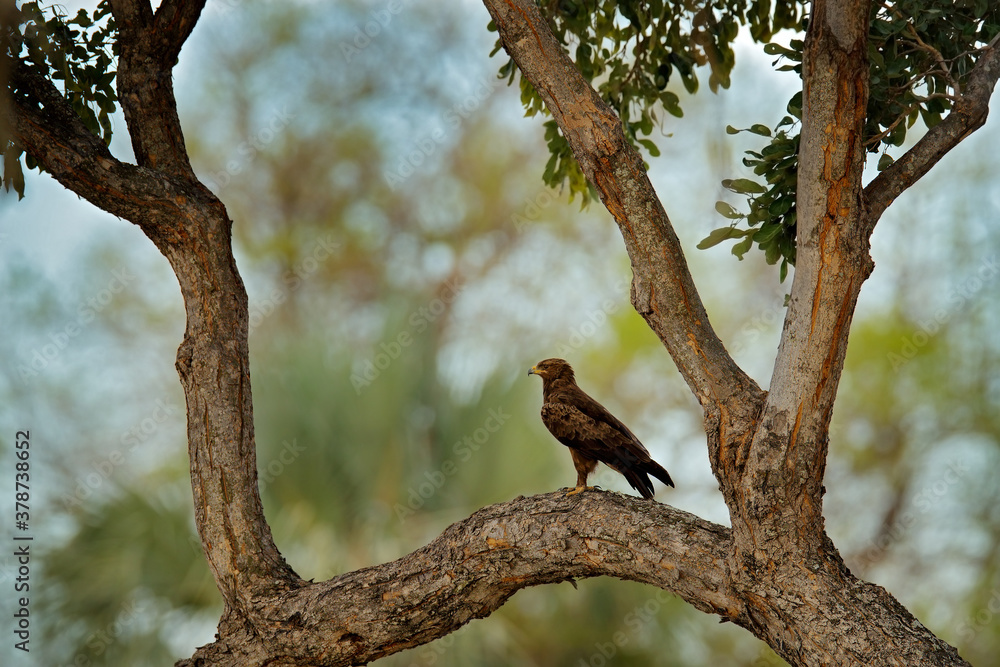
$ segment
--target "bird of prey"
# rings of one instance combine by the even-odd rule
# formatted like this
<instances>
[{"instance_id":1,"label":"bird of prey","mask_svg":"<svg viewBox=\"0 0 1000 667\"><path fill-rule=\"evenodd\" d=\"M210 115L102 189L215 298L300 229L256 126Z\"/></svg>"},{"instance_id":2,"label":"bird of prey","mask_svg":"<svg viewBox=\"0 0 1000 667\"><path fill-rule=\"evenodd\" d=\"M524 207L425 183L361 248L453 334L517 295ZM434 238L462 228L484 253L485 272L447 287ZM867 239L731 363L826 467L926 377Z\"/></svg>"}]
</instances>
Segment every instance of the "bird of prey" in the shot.
<instances>
[{"instance_id":1,"label":"bird of prey","mask_svg":"<svg viewBox=\"0 0 1000 667\"><path fill-rule=\"evenodd\" d=\"M651 458L645 447L627 427L599 403L579 388L576 383L573 369L564 359L550 358L537 363L527 373L541 376L543 383L543 401L541 416L544 424L558 441L569 448L577 474L577 485L566 494L571 495L594 488L586 485L587 478L596 468L598 462L602 462L618 472L645 498L650 499L654 494L653 487L648 475L652 475L668 486L674 485L667 471Z\"/></svg>"}]
</instances>

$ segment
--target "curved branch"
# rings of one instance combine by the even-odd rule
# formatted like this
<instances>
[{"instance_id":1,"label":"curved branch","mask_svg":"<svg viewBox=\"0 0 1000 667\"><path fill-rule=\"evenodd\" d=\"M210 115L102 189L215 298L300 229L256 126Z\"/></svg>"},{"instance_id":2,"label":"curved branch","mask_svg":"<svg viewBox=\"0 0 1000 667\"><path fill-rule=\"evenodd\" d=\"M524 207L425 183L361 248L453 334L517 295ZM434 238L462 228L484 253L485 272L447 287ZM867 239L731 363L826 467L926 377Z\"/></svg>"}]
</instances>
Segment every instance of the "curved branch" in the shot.
<instances>
[{"instance_id":1,"label":"curved branch","mask_svg":"<svg viewBox=\"0 0 1000 667\"><path fill-rule=\"evenodd\" d=\"M341 575L328 581L294 586L284 592L264 591L248 598L247 617L222 619L218 641L198 649L192 658L178 662L178 667L254 667L277 664L327 667L362 664L433 641L495 611L520 589L604 575L644 583L676 595L698 609L744 627L769 644L790 663L813 667L832 664L878 666L893 665L967 665L952 647L937 639L882 588L857 579L842 567L831 544L823 563L804 563L791 559L766 564L749 557L732 566L733 531L672 507L612 492L588 492L571 497L555 492L488 506L451 526L429 544L397 560ZM739 587L749 577L755 580L752 590Z\"/></svg>"},{"instance_id":2,"label":"curved branch","mask_svg":"<svg viewBox=\"0 0 1000 667\"><path fill-rule=\"evenodd\" d=\"M725 558L731 548L730 530L671 507L612 492L590 492L568 497L561 491L488 506L450 527L429 544L393 562L356 571L255 602L255 632L266 628L271 634L249 642L239 641L247 630L223 636L178 665L249 665L268 664L337 665L360 664L438 639L472 620L489 616L521 588L603 575L650 584L675 594L701 610L730 620L744 617L742 603L727 590L728 570Z\"/></svg>"},{"instance_id":3,"label":"curved branch","mask_svg":"<svg viewBox=\"0 0 1000 667\"><path fill-rule=\"evenodd\" d=\"M188 161L179 131L171 88L157 82L169 81L170 64L158 69L140 54L151 18L147 3L115 2L116 17L126 22L121 48L135 58L134 86L120 82L134 144L150 148L136 167L116 160L102 141L87 129L52 83L19 63L12 79L12 125L18 141L61 183L99 207L138 224L171 263L184 299L187 321L176 364L186 399L189 453L196 522L209 564L226 605L223 623L248 617L247 609L255 596L295 587L300 581L278 552L263 513L257 480L249 364L247 296L231 250L231 221L222 203L192 175L183 171ZM137 108L137 100L149 93L165 106L158 111ZM172 136L181 142L164 144L160 139Z\"/></svg>"},{"instance_id":4,"label":"curved branch","mask_svg":"<svg viewBox=\"0 0 1000 667\"><path fill-rule=\"evenodd\" d=\"M989 102L1000 74L1000 34L984 48L970 74L966 86L952 110L939 124L930 129L917 143L886 169L881 172L864 190L866 208L866 233L870 235L884 211L898 196L922 177L951 150L985 123L989 112Z\"/></svg>"},{"instance_id":5,"label":"curved branch","mask_svg":"<svg viewBox=\"0 0 1000 667\"><path fill-rule=\"evenodd\" d=\"M624 137L620 119L579 72L531 0L484 0L505 48L524 75L537 90L568 141L585 175L600 193L601 199L620 227L633 268L632 302L666 347L692 391L706 408L714 408L735 398L759 397L760 389L731 358L712 327L691 276L680 243L666 213L647 176L642 160Z\"/></svg>"}]
</instances>

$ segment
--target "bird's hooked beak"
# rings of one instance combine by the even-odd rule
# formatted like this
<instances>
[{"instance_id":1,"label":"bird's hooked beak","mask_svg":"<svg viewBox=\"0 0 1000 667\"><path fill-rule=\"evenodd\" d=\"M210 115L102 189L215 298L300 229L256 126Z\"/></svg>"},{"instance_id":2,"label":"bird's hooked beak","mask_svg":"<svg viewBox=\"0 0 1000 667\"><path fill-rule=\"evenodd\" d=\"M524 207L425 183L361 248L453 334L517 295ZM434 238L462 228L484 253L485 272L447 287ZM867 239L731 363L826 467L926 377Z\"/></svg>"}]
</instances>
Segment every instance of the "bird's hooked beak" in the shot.
<instances>
[{"instance_id":1,"label":"bird's hooked beak","mask_svg":"<svg viewBox=\"0 0 1000 667\"><path fill-rule=\"evenodd\" d=\"M537 370L537 366L532 366L530 370L529 368L528 375L533 374L540 375L540 374Z\"/></svg>"}]
</instances>

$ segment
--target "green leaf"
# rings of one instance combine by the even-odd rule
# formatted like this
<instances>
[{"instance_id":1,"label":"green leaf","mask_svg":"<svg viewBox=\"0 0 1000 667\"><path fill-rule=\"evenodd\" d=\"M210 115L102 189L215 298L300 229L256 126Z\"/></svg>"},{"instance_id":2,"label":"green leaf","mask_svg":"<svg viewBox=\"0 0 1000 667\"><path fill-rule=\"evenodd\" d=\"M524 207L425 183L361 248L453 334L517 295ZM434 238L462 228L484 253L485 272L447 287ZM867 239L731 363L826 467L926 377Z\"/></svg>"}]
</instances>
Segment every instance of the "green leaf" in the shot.
<instances>
[{"instance_id":1,"label":"green leaf","mask_svg":"<svg viewBox=\"0 0 1000 667\"><path fill-rule=\"evenodd\" d=\"M647 149L647 150L652 157L658 157L662 154L659 149L654 142L648 139L638 139L638 142Z\"/></svg>"},{"instance_id":2,"label":"green leaf","mask_svg":"<svg viewBox=\"0 0 1000 667\"><path fill-rule=\"evenodd\" d=\"M550 186L556 183L555 175L557 163L559 159L558 154L552 154L547 162L543 175L543 182Z\"/></svg>"},{"instance_id":3,"label":"green leaf","mask_svg":"<svg viewBox=\"0 0 1000 667\"><path fill-rule=\"evenodd\" d=\"M758 183L749 179L742 178L738 179L727 179L722 181L722 186L738 194L761 194L766 192L766 188Z\"/></svg>"},{"instance_id":4,"label":"green leaf","mask_svg":"<svg viewBox=\"0 0 1000 667\"><path fill-rule=\"evenodd\" d=\"M641 119L638 125L640 129L643 134L647 135L651 133L653 129L653 123L649 113L644 110L641 116Z\"/></svg>"},{"instance_id":5,"label":"green leaf","mask_svg":"<svg viewBox=\"0 0 1000 667\"><path fill-rule=\"evenodd\" d=\"M741 261L743 260L745 253L751 249L753 241L752 236L747 235L743 240L733 246L731 252Z\"/></svg>"},{"instance_id":6,"label":"green leaf","mask_svg":"<svg viewBox=\"0 0 1000 667\"><path fill-rule=\"evenodd\" d=\"M2 183L5 191L10 192L12 187L18 195L19 202L24 196L24 178L20 160L21 150L9 146L3 155L3 174Z\"/></svg>"},{"instance_id":7,"label":"green leaf","mask_svg":"<svg viewBox=\"0 0 1000 667\"><path fill-rule=\"evenodd\" d=\"M737 237L744 233L733 227L724 227L712 231L708 236L698 243L697 248L702 249L708 249L730 238Z\"/></svg>"},{"instance_id":8,"label":"green leaf","mask_svg":"<svg viewBox=\"0 0 1000 667\"><path fill-rule=\"evenodd\" d=\"M682 76L682 82L685 88L689 94L693 94L697 93L699 83L696 75L692 72L689 76Z\"/></svg>"},{"instance_id":9,"label":"green leaf","mask_svg":"<svg viewBox=\"0 0 1000 667\"><path fill-rule=\"evenodd\" d=\"M737 134L742 131L736 128L731 125L727 125L726 130L727 134L733 135Z\"/></svg>"},{"instance_id":10,"label":"green leaf","mask_svg":"<svg viewBox=\"0 0 1000 667\"><path fill-rule=\"evenodd\" d=\"M781 251L780 246L775 239L769 243L761 246L765 252L765 260L768 265L774 265L781 256Z\"/></svg>"},{"instance_id":11,"label":"green leaf","mask_svg":"<svg viewBox=\"0 0 1000 667\"><path fill-rule=\"evenodd\" d=\"M772 202L768 207L768 213L771 217L776 218L786 213L791 208L794 203L793 197L782 197Z\"/></svg>"},{"instance_id":12,"label":"green leaf","mask_svg":"<svg viewBox=\"0 0 1000 667\"><path fill-rule=\"evenodd\" d=\"M754 124L749 128L749 132L763 136L770 137L771 135L771 130L766 126L762 124Z\"/></svg>"},{"instance_id":13,"label":"green leaf","mask_svg":"<svg viewBox=\"0 0 1000 667\"><path fill-rule=\"evenodd\" d=\"M740 219L744 217L744 214L738 212L729 204L723 201L717 201L715 205L716 211L725 217L731 219Z\"/></svg>"},{"instance_id":14,"label":"green leaf","mask_svg":"<svg viewBox=\"0 0 1000 667\"><path fill-rule=\"evenodd\" d=\"M684 114L679 104L679 98L675 93L668 91L663 91L660 95L660 100L664 108L672 115L678 118L682 118Z\"/></svg>"},{"instance_id":15,"label":"green leaf","mask_svg":"<svg viewBox=\"0 0 1000 667\"><path fill-rule=\"evenodd\" d=\"M906 135L906 125L900 122L889 134L885 141L894 146L900 146L904 143Z\"/></svg>"},{"instance_id":16,"label":"green leaf","mask_svg":"<svg viewBox=\"0 0 1000 667\"><path fill-rule=\"evenodd\" d=\"M802 107L802 93L799 91L793 95L786 108L789 114L800 121L802 117L801 109Z\"/></svg>"},{"instance_id":17,"label":"green leaf","mask_svg":"<svg viewBox=\"0 0 1000 667\"><path fill-rule=\"evenodd\" d=\"M765 223L752 237L752 241L759 243L762 247L770 243L782 230L782 225L775 223Z\"/></svg>"},{"instance_id":18,"label":"green leaf","mask_svg":"<svg viewBox=\"0 0 1000 667\"><path fill-rule=\"evenodd\" d=\"M763 49L765 54L772 55L792 56L796 54L787 48L775 43L769 43L764 45Z\"/></svg>"},{"instance_id":19,"label":"green leaf","mask_svg":"<svg viewBox=\"0 0 1000 667\"><path fill-rule=\"evenodd\" d=\"M893 157L887 153L883 153L878 162L877 167L878 171L882 171L889 167L894 161Z\"/></svg>"}]
</instances>

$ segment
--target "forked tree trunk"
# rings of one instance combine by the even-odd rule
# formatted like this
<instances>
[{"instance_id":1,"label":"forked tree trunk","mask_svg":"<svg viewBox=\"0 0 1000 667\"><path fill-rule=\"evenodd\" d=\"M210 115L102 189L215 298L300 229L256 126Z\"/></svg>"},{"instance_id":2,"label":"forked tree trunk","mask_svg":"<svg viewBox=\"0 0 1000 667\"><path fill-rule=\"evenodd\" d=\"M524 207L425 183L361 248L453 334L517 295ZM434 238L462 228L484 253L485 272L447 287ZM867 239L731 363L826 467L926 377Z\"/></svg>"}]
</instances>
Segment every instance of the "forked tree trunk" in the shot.
<instances>
[{"instance_id":1,"label":"forked tree trunk","mask_svg":"<svg viewBox=\"0 0 1000 667\"><path fill-rule=\"evenodd\" d=\"M112 0L119 36L118 86L138 165L122 164L83 125L52 84L21 63L13 66L10 123L20 144L63 185L101 208L139 225L169 260L181 287L188 324L176 361L187 403L190 468L199 534L225 606L217 640L178 665L357 665L443 637L472 619L486 617L522 588L597 575L645 582L679 596L698 609L743 626L795 665L961 665L957 651L934 636L885 590L851 575L824 530L822 499L829 424L857 297L872 268L867 241L887 205L984 120L1000 67L996 41L984 50L953 113L864 190L862 132L867 96L868 0L814 0L803 65L804 97L798 196L798 264L769 394L737 366L711 327L669 219L636 154L624 138L620 121L576 69L531 0L484 0L508 52L538 91L621 230L634 272L632 302L662 342L703 408L710 460L731 516L732 530L669 507L615 494L546 494L491 506L452 526L430 544L396 561L313 583L303 581L287 566L274 544L258 495L248 350L247 297L231 251L231 223L223 205L195 177L187 157L171 85L171 69L205 2L165 0L154 13L147 0Z\"/></svg>"}]
</instances>

